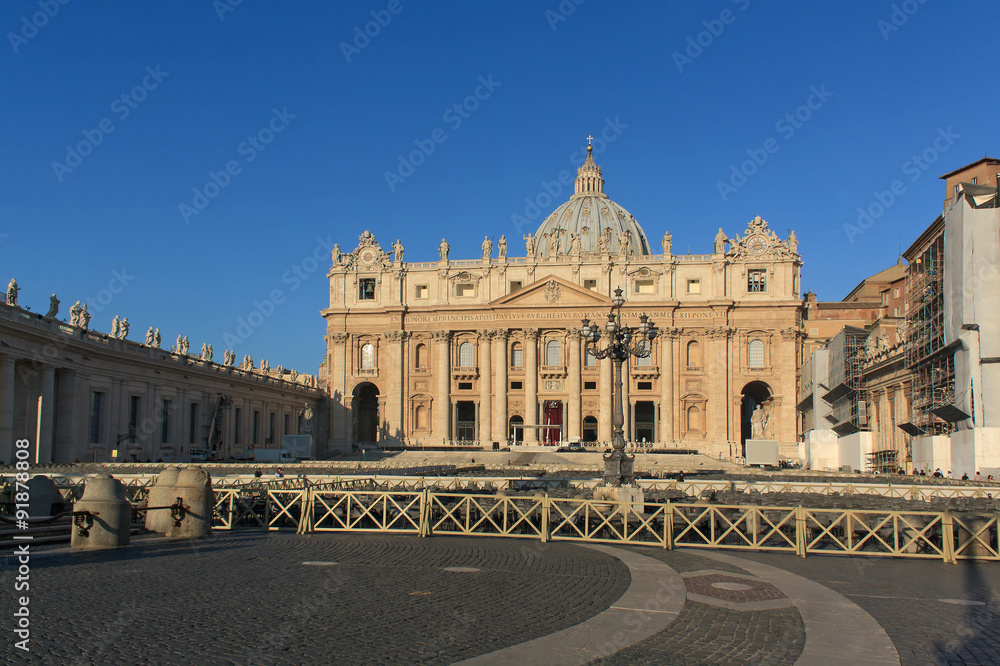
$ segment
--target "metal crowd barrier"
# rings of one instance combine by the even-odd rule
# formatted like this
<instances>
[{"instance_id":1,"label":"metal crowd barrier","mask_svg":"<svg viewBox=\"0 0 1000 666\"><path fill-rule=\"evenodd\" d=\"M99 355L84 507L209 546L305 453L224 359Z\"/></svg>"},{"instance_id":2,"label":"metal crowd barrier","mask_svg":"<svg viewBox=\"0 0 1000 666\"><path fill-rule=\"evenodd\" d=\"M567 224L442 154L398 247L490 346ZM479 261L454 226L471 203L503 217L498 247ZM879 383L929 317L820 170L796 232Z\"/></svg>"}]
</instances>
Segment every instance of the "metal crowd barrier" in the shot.
<instances>
[{"instance_id":1,"label":"metal crowd barrier","mask_svg":"<svg viewBox=\"0 0 1000 666\"><path fill-rule=\"evenodd\" d=\"M421 536L446 535L509 537L550 541L570 541L653 546L668 549L682 547L794 553L802 557L812 554L935 559L953 563L959 559L1000 560L1000 514L962 512L817 509L802 507L723 505L705 502L645 502L640 509L629 504L587 499L552 498L547 495L522 497L435 492L428 489L400 491L339 489L311 487L296 489L217 489L214 529L250 527L311 533L316 532L370 532L412 534Z\"/></svg>"}]
</instances>

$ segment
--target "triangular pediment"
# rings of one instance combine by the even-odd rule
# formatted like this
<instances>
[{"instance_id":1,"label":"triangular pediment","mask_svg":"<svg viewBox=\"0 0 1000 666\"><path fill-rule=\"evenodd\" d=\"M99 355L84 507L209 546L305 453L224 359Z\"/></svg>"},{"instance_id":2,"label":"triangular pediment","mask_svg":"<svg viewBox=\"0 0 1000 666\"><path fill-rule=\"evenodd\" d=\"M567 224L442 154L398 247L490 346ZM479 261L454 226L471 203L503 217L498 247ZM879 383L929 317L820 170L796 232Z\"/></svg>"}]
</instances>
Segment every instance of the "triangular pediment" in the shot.
<instances>
[{"instance_id":1,"label":"triangular pediment","mask_svg":"<svg viewBox=\"0 0 1000 666\"><path fill-rule=\"evenodd\" d=\"M609 306L611 302L609 298L553 275L548 275L521 289L491 302L491 306L498 307L573 307L598 305L603 306Z\"/></svg>"}]
</instances>

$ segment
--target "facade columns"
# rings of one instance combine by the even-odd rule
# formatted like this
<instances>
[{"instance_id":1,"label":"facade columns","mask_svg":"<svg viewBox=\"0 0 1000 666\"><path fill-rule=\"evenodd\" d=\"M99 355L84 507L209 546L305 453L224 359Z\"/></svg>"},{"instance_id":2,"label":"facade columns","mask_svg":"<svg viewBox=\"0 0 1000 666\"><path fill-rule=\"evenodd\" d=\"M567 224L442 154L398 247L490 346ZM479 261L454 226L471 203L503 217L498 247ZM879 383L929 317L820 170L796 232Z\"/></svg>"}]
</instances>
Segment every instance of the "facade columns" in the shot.
<instances>
[{"instance_id":1,"label":"facade columns","mask_svg":"<svg viewBox=\"0 0 1000 666\"><path fill-rule=\"evenodd\" d=\"M622 362L622 394L623 416L623 424L624 438L626 442L630 442L634 440L633 425L633 410L630 400L631 366L634 357L629 357Z\"/></svg>"},{"instance_id":2,"label":"facade columns","mask_svg":"<svg viewBox=\"0 0 1000 666\"><path fill-rule=\"evenodd\" d=\"M537 396L538 380L538 362L537 353L539 332L537 328L524 329L525 347L525 425L538 425L538 400ZM538 444L538 429L526 427L524 433L524 444Z\"/></svg>"},{"instance_id":3,"label":"facade columns","mask_svg":"<svg viewBox=\"0 0 1000 666\"><path fill-rule=\"evenodd\" d=\"M15 376L15 359L9 355L2 355L0 359L0 459L14 461L14 442L13 431Z\"/></svg>"},{"instance_id":4,"label":"facade columns","mask_svg":"<svg viewBox=\"0 0 1000 666\"><path fill-rule=\"evenodd\" d=\"M660 340L661 354L660 373L661 402L660 407L660 443L665 446L674 440L673 430L675 397L673 392L674 372L673 362L674 358L674 343L679 333L678 329L669 328L665 330Z\"/></svg>"},{"instance_id":5,"label":"facade columns","mask_svg":"<svg viewBox=\"0 0 1000 666\"><path fill-rule=\"evenodd\" d=\"M581 439L582 416L581 349L582 340L579 333L579 328L571 327L567 329L569 352L568 362L569 366L568 382L567 429L566 440L572 441Z\"/></svg>"},{"instance_id":6,"label":"facade columns","mask_svg":"<svg viewBox=\"0 0 1000 666\"><path fill-rule=\"evenodd\" d=\"M329 362L330 374L328 378L328 385L332 403L329 416L329 430L333 446L349 452L352 424L352 416L349 412L351 404L351 397L347 395L346 387L347 369L347 349L350 335L346 333L335 333L330 336L331 344L331 352ZM252 406L245 399L242 408L242 422L240 428L243 442L238 443L243 449L251 447L253 443L253 434L251 430L252 416ZM183 442L183 434L184 404L183 395L179 395L177 409L181 410L179 418L174 421L181 430L175 437L176 441Z\"/></svg>"},{"instance_id":7,"label":"facade columns","mask_svg":"<svg viewBox=\"0 0 1000 666\"><path fill-rule=\"evenodd\" d=\"M450 399L451 372L450 365L450 353L451 331L438 331L432 334L432 339L437 340L438 370L437 402L435 406L435 418L434 437L440 437L445 444L451 439L450 424L452 407Z\"/></svg>"},{"instance_id":8,"label":"facade columns","mask_svg":"<svg viewBox=\"0 0 1000 666\"><path fill-rule=\"evenodd\" d=\"M480 442L484 444L491 442L492 425L491 396L492 372L492 357L491 340L494 336L494 332L489 330L479 331L479 381L480 395L478 415L479 437Z\"/></svg>"},{"instance_id":9,"label":"facade columns","mask_svg":"<svg viewBox=\"0 0 1000 666\"><path fill-rule=\"evenodd\" d=\"M507 356L508 344L508 332L502 329L495 331L496 344L494 346L496 356L495 363L495 386L494 390L495 402L493 413L493 425L491 441L506 442L508 438L507 426L508 398L507 392L508 388L508 360Z\"/></svg>"},{"instance_id":10,"label":"facade columns","mask_svg":"<svg viewBox=\"0 0 1000 666\"><path fill-rule=\"evenodd\" d=\"M389 352L388 385L387 393L384 397L384 406L383 419L386 424L386 435L392 441L402 441L407 431L405 416L405 397L404 393L406 365L405 358L405 343L408 337L408 333L401 331L389 331L382 334Z\"/></svg>"},{"instance_id":11,"label":"facade columns","mask_svg":"<svg viewBox=\"0 0 1000 666\"><path fill-rule=\"evenodd\" d=\"M612 438L613 422L612 385L613 362L608 357L598 360L599 370L599 404L598 439L602 442L610 442Z\"/></svg>"}]
</instances>

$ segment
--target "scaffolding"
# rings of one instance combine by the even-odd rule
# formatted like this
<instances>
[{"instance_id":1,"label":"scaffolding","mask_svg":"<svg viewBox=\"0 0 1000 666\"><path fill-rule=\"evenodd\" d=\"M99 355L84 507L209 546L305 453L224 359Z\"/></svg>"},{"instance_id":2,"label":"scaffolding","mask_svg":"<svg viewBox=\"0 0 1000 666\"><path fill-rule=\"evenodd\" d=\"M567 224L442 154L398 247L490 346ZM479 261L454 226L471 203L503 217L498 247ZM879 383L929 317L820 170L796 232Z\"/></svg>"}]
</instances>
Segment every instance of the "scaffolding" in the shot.
<instances>
[{"instance_id":1,"label":"scaffolding","mask_svg":"<svg viewBox=\"0 0 1000 666\"><path fill-rule=\"evenodd\" d=\"M840 436L868 429L868 407L863 375L865 367L865 344L868 334L866 330L851 326L846 326L828 343L829 357L829 378L832 389L822 397L831 407L831 412L826 418L832 422L834 431Z\"/></svg>"},{"instance_id":2,"label":"scaffolding","mask_svg":"<svg viewBox=\"0 0 1000 666\"><path fill-rule=\"evenodd\" d=\"M955 373L953 352L946 348L944 337L944 237L943 232L933 240L919 258L910 264L906 277L908 309L907 318L906 364L912 375L911 422L926 435L946 435L952 431L953 425L936 417L932 410L955 403Z\"/></svg>"}]
</instances>

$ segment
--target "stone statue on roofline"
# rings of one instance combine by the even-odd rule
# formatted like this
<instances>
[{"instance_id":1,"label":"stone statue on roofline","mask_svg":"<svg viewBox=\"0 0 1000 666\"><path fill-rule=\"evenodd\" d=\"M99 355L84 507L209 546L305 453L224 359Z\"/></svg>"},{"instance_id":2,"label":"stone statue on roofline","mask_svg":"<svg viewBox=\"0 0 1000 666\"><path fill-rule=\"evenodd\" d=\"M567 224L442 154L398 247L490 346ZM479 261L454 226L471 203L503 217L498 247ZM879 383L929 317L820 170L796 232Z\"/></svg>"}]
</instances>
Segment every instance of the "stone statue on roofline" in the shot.
<instances>
[{"instance_id":1,"label":"stone statue on roofline","mask_svg":"<svg viewBox=\"0 0 1000 666\"><path fill-rule=\"evenodd\" d=\"M531 232L530 231L524 238L526 245L526 256L530 257L534 256L536 249L536 241Z\"/></svg>"},{"instance_id":2,"label":"stone statue on roofline","mask_svg":"<svg viewBox=\"0 0 1000 666\"><path fill-rule=\"evenodd\" d=\"M501 236L498 242L498 246L499 258L501 261L505 259L507 254L507 243L505 235L501 235Z\"/></svg>"},{"instance_id":3,"label":"stone statue on roofline","mask_svg":"<svg viewBox=\"0 0 1000 666\"><path fill-rule=\"evenodd\" d=\"M145 346L150 347L154 346L154 330L151 325L146 332L145 342Z\"/></svg>"},{"instance_id":4,"label":"stone statue on roofline","mask_svg":"<svg viewBox=\"0 0 1000 666\"><path fill-rule=\"evenodd\" d=\"M161 346L161 337L160 330L156 327L154 334L154 345L157 349Z\"/></svg>"},{"instance_id":5,"label":"stone statue on roofline","mask_svg":"<svg viewBox=\"0 0 1000 666\"><path fill-rule=\"evenodd\" d=\"M397 238L393 244L394 262L397 263L402 263L403 259L404 251L404 247L400 239Z\"/></svg>"},{"instance_id":6,"label":"stone statue on roofline","mask_svg":"<svg viewBox=\"0 0 1000 666\"><path fill-rule=\"evenodd\" d=\"M447 261L450 247L446 240L443 237L439 247L440 260Z\"/></svg>"},{"instance_id":7,"label":"stone statue on roofline","mask_svg":"<svg viewBox=\"0 0 1000 666\"><path fill-rule=\"evenodd\" d=\"M670 255L672 252L672 235L668 230L664 235L662 241L662 247L664 255Z\"/></svg>"},{"instance_id":8,"label":"stone statue on roofline","mask_svg":"<svg viewBox=\"0 0 1000 666\"><path fill-rule=\"evenodd\" d=\"M714 243L715 243L714 250L715 254L720 255L725 253L725 246L728 241L728 239L725 233L722 228L719 228L717 235L716 235Z\"/></svg>"},{"instance_id":9,"label":"stone statue on roofline","mask_svg":"<svg viewBox=\"0 0 1000 666\"><path fill-rule=\"evenodd\" d=\"M86 303L84 304L81 310L79 320L79 327L85 330L89 330L89 325L91 318L91 314L88 312Z\"/></svg>"},{"instance_id":10,"label":"stone statue on roofline","mask_svg":"<svg viewBox=\"0 0 1000 666\"><path fill-rule=\"evenodd\" d=\"M120 322L119 327L120 339L127 339L128 333L129 335L130 325L126 316Z\"/></svg>"},{"instance_id":11,"label":"stone statue on roofline","mask_svg":"<svg viewBox=\"0 0 1000 666\"><path fill-rule=\"evenodd\" d=\"M482 250L482 258L485 260L489 260L491 257L493 244L492 243L488 236L485 236L483 242L481 246Z\"/></svg>"},{"instance_id":12,"label":"stone statue on roofline","mask_svg":"<svg viewBox=\"0 0 1000 666\"><path fill-rule=\"evenodd\" d=\"M8 285L6 295L6 301L8 305L17 306L18 294L20 288L17 284L16 279L12 278Z\"/></svg>"},{"instance_id":13,"label":"stone statue on roofline","mask_svg":"<svg viewBox=\"0 0 1000 666\"><path fill-rule=\"evenodd\" d=\"M60 302L55 293L50 296L50 307L46 315L48 317L54 318L58 316Z\"/></svg>"}]
</instances>

